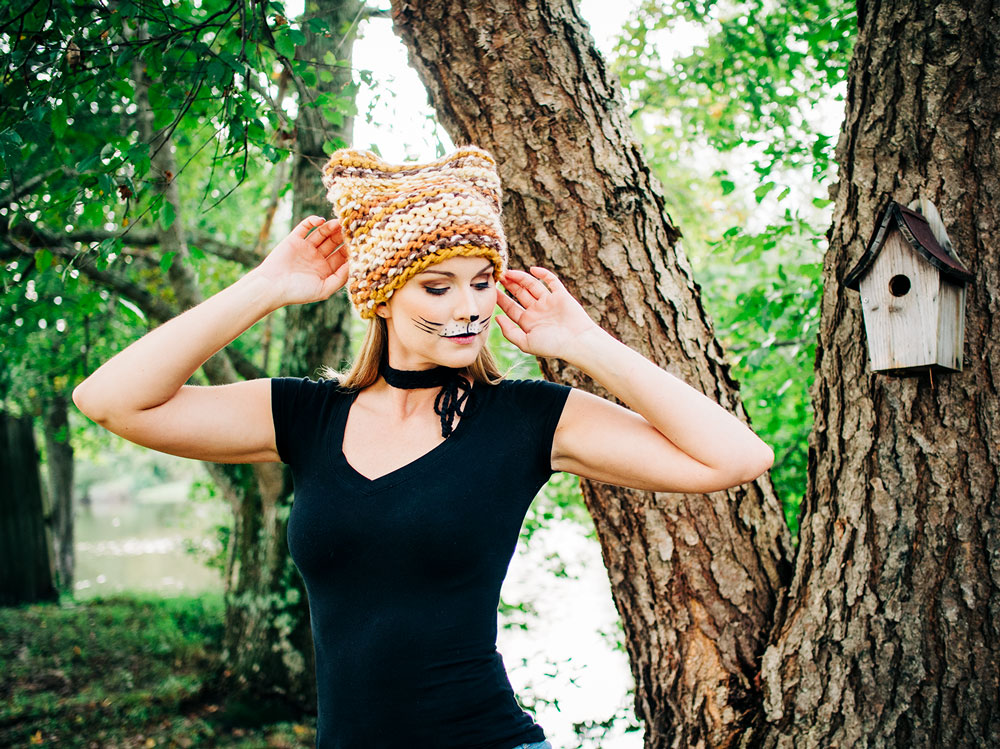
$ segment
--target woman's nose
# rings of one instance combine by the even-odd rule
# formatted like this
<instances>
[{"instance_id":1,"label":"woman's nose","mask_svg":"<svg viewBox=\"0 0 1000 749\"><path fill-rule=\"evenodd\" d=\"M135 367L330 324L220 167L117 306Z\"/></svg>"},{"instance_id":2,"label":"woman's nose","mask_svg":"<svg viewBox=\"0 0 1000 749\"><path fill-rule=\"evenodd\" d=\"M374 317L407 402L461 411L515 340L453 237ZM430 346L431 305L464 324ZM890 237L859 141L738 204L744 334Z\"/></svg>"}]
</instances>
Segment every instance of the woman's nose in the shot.
<instances>
[{"instance_id":1,"label":"woman's nose","mask_svg":"<svg viewBox=\"0 0 1000 749\"><path fill-rule=\"evenodd\" d=\"M455 312L456 318L461 319L467 319L471 321L477 320L480 316L477 310L479 309L471 289L463 294L459 305Z\"/></svg>"}]
</instances>

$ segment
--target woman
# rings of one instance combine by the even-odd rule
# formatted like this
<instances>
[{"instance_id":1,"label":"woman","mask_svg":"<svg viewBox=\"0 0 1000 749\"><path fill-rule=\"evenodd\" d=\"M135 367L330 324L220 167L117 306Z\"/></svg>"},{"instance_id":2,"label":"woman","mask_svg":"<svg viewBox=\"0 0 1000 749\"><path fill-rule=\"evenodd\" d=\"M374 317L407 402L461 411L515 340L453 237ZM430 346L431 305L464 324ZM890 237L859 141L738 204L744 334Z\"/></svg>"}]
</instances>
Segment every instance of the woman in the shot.
<instances>
[{"instance_id":1,"label":"woman","mask_svg":"<svg viewBox=\"0 0 1000 749\"><path fill-rule=\"evenodd\" d=\"M599 481L664 492L710 493L752 480L772 465L773 453L739 419L599 329L551 271L506 269L507 250L500 219L500 184L491 156L468 146L427 165L391 165L366 152L338 151L325 169L325 182L340 220L305 219L252 271L227 289L150 333L103 365L73 393L83 413L133 442L173 454L216 462L284 461L292 467L296 491L288 528L289 550L308 587L317 665L320 747L505 749L547 747L542 730L518 707L495 645L498 596L527 506L553 471L567 471ZM345 377L319 382L290 379L259 380L208 388L184 385L198 366L261 318L285 305L323 300L345 285L369 328L359 359ZM528 355L560 358L594 378L632 410L581 391L543 381L503 381L484 343L496 304L505 313L496 319L505 337Z\"/></svg>"}]
</instances>

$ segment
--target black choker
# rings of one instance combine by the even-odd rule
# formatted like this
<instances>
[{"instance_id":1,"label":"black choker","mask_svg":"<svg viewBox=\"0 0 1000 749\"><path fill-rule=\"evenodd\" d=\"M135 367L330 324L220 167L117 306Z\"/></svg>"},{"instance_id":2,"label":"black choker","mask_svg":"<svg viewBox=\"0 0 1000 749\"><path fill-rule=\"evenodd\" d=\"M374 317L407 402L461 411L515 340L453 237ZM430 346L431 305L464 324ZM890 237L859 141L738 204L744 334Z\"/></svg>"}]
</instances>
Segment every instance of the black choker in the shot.
<instances>
[{"instance_id":1,"label":"black choker","mask_svg":"<svg viewBox=\"0 0 1000 749\"><path fill-rule=\"evenodd\" d=\"M459 370L441 366L426 370L410 371L391 368L385 358L381 361L379 373L390 386L401 389L419 389L442 388L435 400L434 411L440 416L443 437L447 438L453 432L453 423L456 416L462 416L466 404L472 387Z\"/></svg>"}]
</instances>

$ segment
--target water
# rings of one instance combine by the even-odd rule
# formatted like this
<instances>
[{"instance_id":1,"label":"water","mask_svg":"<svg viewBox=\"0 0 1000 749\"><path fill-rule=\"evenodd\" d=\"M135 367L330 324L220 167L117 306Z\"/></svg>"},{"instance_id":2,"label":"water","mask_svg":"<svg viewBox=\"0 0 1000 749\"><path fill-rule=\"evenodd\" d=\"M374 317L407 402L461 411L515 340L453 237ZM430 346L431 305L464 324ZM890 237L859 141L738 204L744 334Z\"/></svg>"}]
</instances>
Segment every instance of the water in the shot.
<instances>
[{"instance_id":1,"label":"water","mask_svg":"<svg viewBox=\"0 0 1000 749\"><path fill-rule=\"evenodd\" d=\"M94 485L89 489L90 504L77 507L75 519L75 596L79 599L108 595L124 591L147 591L170 595L222 592L222 579L219 572L208 567L201 559L218 552L220 546L214 535L214 524L228 522L229 510L224 502L193 502L189 500L190 480L183 479L132 493L124 479ZM188 551L189 545L198 548L200 557Z\"/></svg>"}]
</instances>

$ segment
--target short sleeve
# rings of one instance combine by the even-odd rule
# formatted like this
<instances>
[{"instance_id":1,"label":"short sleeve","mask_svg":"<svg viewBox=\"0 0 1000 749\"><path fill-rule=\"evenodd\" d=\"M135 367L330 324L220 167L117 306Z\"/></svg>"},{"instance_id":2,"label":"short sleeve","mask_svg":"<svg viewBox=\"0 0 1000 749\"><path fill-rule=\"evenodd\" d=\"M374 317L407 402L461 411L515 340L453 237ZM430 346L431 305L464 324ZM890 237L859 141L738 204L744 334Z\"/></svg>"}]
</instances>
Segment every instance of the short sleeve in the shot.
<instances>
[{"instance_id":1,"label":"short sleeve","mask_svg":"<svg viewBox=\"0 0 1000 749\"><path fill-rule=\"evenodd\" d=\"M521 429L522 434L526 425L530 433L523 435L529 437L530 451L537 462L548 474L552 474L551 455L553 437L571 388L569 386L538 379L540 380L523 380L505 381L509 388L509 415Z\"/></svg>"},{"instance_id":2,"label":"short sleeve","mask_svg":"<svg viewBox=\"0 0 1000 749\"><path fill-rule=\"evenodd\" d=\"M271 406L275 435L275 442L279 457L283 463L293 465L303 457L306 449L317 444L329 413L331 397L340 391L335 381L316 382L306 378L272 378L271 383Z\"/></svg>"}]
</instances>

